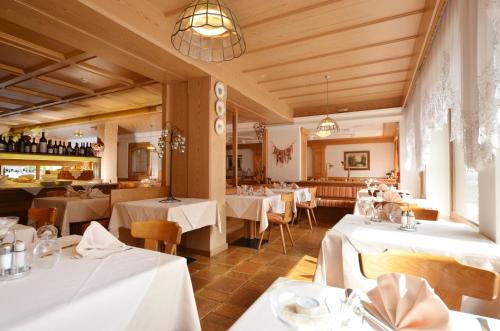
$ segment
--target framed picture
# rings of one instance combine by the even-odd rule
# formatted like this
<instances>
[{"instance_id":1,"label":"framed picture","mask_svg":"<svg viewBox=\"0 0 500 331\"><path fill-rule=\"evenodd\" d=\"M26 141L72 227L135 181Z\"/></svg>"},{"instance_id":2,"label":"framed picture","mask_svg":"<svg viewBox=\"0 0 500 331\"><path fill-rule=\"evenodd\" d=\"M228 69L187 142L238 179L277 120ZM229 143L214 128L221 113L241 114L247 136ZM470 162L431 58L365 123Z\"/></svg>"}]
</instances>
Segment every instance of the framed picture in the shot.
<instances>
[{"instance_id":1,"label":"framed picture","mask_svg":"<svg viewBox=\"0 0 500 331\"><path fill-rule=\"evenodd\" d=\"M348 170L348 168L351 170L370 170L370 151L344 151L344 170Z\"/></svg>"}]
</instances>

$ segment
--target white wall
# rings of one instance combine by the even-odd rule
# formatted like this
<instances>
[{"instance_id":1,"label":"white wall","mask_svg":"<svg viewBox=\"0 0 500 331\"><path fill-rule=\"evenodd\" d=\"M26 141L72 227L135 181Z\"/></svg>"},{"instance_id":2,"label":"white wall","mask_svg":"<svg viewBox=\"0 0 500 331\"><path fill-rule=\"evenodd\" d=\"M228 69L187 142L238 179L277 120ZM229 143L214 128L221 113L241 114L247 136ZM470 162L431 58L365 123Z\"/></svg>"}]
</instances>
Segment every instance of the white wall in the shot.
<instances>
[{"instance_id":1,"label":"white wall","mask_svg":"<svg viewBox=\"0 0 500 331\"><path fill-rule=\"evenodd\" d=\"M301 168L300 155L300 143L301 135L299 126L276 126L272 127L268 127L268 151L267 170L268 176L274 181L290 181L288 182L300 181ZM293 154L292 158L288 164L281 164L277 165L275 156L273 154L273 146L275 145L280 149L284 149L290 146L293 142Z\"/></svg>"},{"instance_id":2,"label":"white wall","mask_svg":"<svg viewBox=\"0 0 500 331\"><path fill-rule=\"evenodd\" d=\"M250 149L238 149L238 154L242 156L241 167L242 170L247 171L248 168L253 174L254 169L253 168L253 151ZM227 155L232 155L232 150L227 150Z\"/></svg>"},{"instance_id":3,"label":"white wall","mask_svg":"<svg viewBox=\"0 0 500 331\"><path fill-rule=\"evenodd\" d=\"M417 171L414 158L412 160L408 160L409 156L407 155L406 142L406 129L404 121L400 121L400 137L399 141L400 161L400 184L401 188L409 191L414 197L418 197L420 192L419 183L419 172Z\"/></svg>"},{"instance_id":4,"label":"white wall","mask_svg":"<svg viewBox=\"0 0 500 331\"><path fill-rule=\"evenodd\" d=\"M160 131L155 131L151 133L147 132L122 135L118 135L118 178L128 178L128 149L130 143L134 143L149 142L156 146L157 146L158 139L161 133ZM156 153L151 153L151 159L152 175L155 179L160 177L161 165L159 157Z\"/></svg>"}]
</instances>

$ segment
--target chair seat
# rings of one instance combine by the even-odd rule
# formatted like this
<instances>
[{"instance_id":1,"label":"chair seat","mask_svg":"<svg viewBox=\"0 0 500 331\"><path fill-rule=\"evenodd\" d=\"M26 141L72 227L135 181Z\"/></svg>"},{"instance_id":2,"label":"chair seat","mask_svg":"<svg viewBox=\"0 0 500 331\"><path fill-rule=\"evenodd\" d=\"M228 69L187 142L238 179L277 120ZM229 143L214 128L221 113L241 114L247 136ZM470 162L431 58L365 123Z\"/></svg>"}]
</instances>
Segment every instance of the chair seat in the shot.
<instances>
[{"instance_id":1,"label":"chair seat","mask_svg":"<svg viewBox=\"0 0 500 331\"><path fill-rule=\"evenodd\" d=\"M270 212L268 214L267 212L268 221L271 222L278 223L282 223L284 222L283 217L283 215L281 214Z\"/></svg>"},{"instance_id":2,"label":"chair seat","mask_svg":"<svg viewBox=\"0 0 500 331\"><path fill-rule=\"evenodd\" d=\"M296 207L299 208L306 208L311 209L314 207L311 207L309 202L304 202L302 203L297 203Z\"/></svg>"}]
</instances>

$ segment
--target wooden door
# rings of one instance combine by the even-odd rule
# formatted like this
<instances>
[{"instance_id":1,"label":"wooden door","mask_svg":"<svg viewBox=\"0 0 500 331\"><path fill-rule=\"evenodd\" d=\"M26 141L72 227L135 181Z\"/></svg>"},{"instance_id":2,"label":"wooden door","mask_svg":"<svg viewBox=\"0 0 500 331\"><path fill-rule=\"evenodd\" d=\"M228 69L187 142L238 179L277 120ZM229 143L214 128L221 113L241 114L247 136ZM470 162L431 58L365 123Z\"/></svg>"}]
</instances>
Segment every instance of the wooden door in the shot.
<instances>
[{"instance_id":1,"label":"wooden door","mask_svg":"<svg viewBox=\"0 0 500 331\"><path fill-rule=\"evenodd\" d=\"M151 161L150 152L147 148L151 143L129 143L128 160L128 179L133 180L139 180L147 178L150 176L151 168Z\"/></svg>"}]
</instances>

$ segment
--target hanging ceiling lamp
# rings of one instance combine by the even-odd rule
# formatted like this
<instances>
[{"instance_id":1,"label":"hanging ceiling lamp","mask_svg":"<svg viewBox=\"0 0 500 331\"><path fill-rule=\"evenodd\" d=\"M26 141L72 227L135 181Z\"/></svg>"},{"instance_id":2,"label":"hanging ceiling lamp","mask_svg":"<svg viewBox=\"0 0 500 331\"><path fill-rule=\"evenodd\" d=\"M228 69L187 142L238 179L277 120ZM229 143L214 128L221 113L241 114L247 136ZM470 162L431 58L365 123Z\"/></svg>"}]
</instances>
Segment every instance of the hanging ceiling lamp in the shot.
<instances>
[{"instance_id":1,"label":"hanging ceiling lamp","mask_svg":"<svg viewBox=\"0 0 500 331\"><path fill-rule=\"evenodd\" d=\"M214 0L195 0L185 9L176 23L171 38L174 48L184 55L207 62L216 62L229 61L242 55L246 49L246 45L240 28L235 17L231 11L222 1Z\"/></svg>"},{"instance_id":2,"label":"hanging ceiling lamp","mask_svg":"<svg viewBox=\"0 0 500 331\"><path fill-rule=\"evenodd\" d=\"M327 115L324 119L319 122L317 127L316 130L316 134L318 137L325 138L329 136L333 133L336 133L340 131L340 128L337 122L332 118ZM326 109L328 114L329 99L328 96L329 88L328 90L330 77L329 75L325 75L326 85Z\"/></svg>"}]
</instances>

